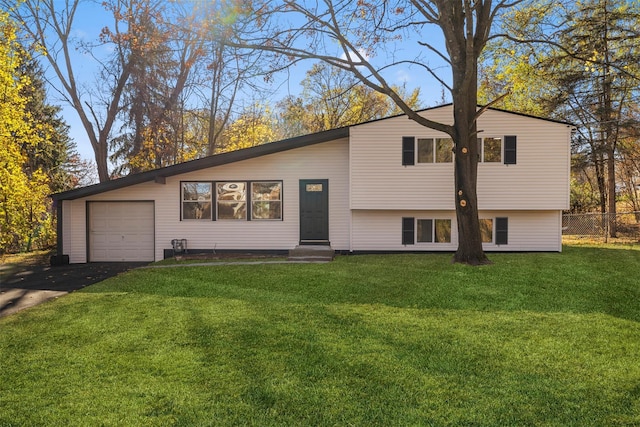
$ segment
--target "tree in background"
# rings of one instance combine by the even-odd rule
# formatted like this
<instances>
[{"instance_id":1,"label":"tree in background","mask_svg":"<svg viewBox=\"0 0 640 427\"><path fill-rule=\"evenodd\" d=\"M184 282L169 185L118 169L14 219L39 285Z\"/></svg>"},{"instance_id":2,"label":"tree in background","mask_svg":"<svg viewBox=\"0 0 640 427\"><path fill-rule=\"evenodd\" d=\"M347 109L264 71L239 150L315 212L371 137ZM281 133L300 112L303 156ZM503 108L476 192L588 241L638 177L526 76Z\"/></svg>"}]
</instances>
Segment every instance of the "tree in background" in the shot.
<instances>
[{"instance_id":1,"label":"tree in background","mask_svg":"<svg viewBox=\"0 0 640 427\"><path fill-rule=\"evenodd\" d=\"M518 4L521 0L484 1L480 0L414 0L405 2L327 0L323 2L285 1L275 3L267 1L244 3L242 30L226 41L229 45L267 51L278 55L282 66L291 60L315 59L352 73L361 83L391 99L409 118L426 127L448 134L453 139L455 146L454 174L455 178L453 198L455 202L459 241L453 261L471 264L484 264L489 262L482 248L477 198L477 134L476 121L485 109L477 109L478 60L487 42L494 19L504 10ZM388 77L393 70L410 65L421 71L423 76L433 77L450 91L453 104L453 124L436 122L421 116L389 82ZM451 71L450 80L442 76L421 56L402 57L402 51L391 47L409 33L419 38L418 44L425 52L434 53ZM429 24L439 28L444 39L444 48L439 48L424 31Z\"/></svg>"},{"instance_id":2,"label":"tree in background","mask_svg":"<svg viewBox=\"0 0 640 427\"><path fill-rule=\"evenodd\" d=\"M47 174L51 193L62 191L77 187L83 182L80 162L75 144L69 137L69 127L60 116L61 108L50 104L47 101L44 73L39 63L27 52L22 52L23 60L18 70L19 74L28 79L29 83L21 88L21 95L26 101L26 108L32 121L36 127L36 132L39 137L37 144L23 144L23 151L27 157L26 173L31 173L39 169Z\"/></svg>"},{"instance_id":3,"label":"tree in background","mask_svg":"<svg viewBox=\"0 0 640 427\"><path fill-rule=\"evenodd\" d=\"M482 81L484 100L491 99L498 91L511 90L513 96L503 99L502 106L521 112L548 115L577 124L577 131L573 142L574 160L574 176L581 177L574 182L584 190L583 183L589 183L597 195L601 212L616 213L618 175L615 166L623 159L619 150L622 139L638 123L631 111L638 103L640 48L637 26L640 22L640 11L637 3L620 0L587 0L580 2L535 1L520 9L515 10L502 22L504 35L501 42L491 46ZM608 230L615 237L615 221ZM589 208L591 203L582 205Z\"/></svg>"},{"instance_id":4,"label":"tree in background","mask_svg":"<svg viewBox=\"0 0 640 427\"><path fill-rule=\"evenodd\" d=\"M81 0L75 0L62 3L52 0L23 0L16 8L12 0L2 0L2 4L7 10L11 10L15 21L21 23L21 28L42 53L46 61L57 78L57 82L52 84L57 93L76 111L93 149L99 180L103 182L109 180L108 161L108 147L115 122L121 107L120 103L124 88L131 71L131 64L128 58L119 51L113 48L113 56L110 61L100 59L92 53L91 46L81 44L74 36L74 20ZM72 57L77 49L96 59L97 64L101 69L101 74L92 87L84 87L80 85Z\"/></svg>"},{"instance_id":5,"label":"tree in background","mask_svg":"<svg viewBox=\"0 0 640 427\"><path fill-rule=\"evenodd\" d=\"M247 148L275 141L279 139L279 135L276 130L276 122L272 115L268 106L263 106L258 103L254 103L253 105L245 109L243 113L235 120L230 124L224 132L225 146L219 151L226 152Z\"/></svg>"},{"instance_id":6,"label":"tree in background","mask_svg":"<svg viewBox=\"0 0 640 427\"><path fill-rule=\"evenodd\" d=\"M57 109L45 104L45 95L41 79L41 73L17 40L15 25L6 13L0 12L0 92L3 96L0 100L0 188L0 252L28 250L34 247L45 247L55 241L55 231L48 195L54 190L67 188L70 184L65 168L69 159L70 147L65 125L57 116Z\"/></svg>"},{"instance_id":7,"label":"tree in background","mask_svg":"<svg viewBox=\"0 0 640 427\"><path fill-rule=\"evenodd\" d=\"M282 111L281 115L283 135L289 137L347 126L382 118L401 113L400 109L390 98L371 88L362 84L353 74L342 69L322 63L313 65L302 82L303 90L300 96L290 96L281 101L278 106ZM404 89L394 86L393 89L398 92L412 109L420 109L419 89L415 89L411 94L405 94Z\"/></svg>"},{"instance_id":8,"label":"tree in background","mask_svg":"<svg viewBox=\"0 0 640 427\"><path fill-rule=\"evenodd\" d=\"M196 23L193 11L184 9L177 3L172 8L168 2L154 0L137 0L135 1L106 3L118 21L113 30L104 29L102 35L122 51L121 56L129 58L131 71L123 93L124 134L115 140L118 147L111 159L120 161L118 175L137 172L167 166L187 159L191 156L181 151L184 146L181 142L183 119L185 112L185 91L191 80L191 73L195 63L204 55L203 31Z\"/></svg>"}]
</instances>

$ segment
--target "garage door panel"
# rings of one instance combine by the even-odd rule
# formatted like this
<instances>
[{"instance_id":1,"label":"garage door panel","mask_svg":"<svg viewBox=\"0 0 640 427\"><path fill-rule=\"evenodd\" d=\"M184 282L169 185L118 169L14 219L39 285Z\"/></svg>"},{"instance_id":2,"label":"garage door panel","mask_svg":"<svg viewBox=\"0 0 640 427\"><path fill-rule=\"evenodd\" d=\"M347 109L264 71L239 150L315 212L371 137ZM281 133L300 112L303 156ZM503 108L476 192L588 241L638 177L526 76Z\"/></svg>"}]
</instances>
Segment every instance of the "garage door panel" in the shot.
<instances>
[{"instance_id":1,"label":"garage door panel","mask_svg":"<svg viewBox=\"0 0 640 427\"><path fill-rule=\"evenodd\" d=\"M89 202L89 222L90 226L89 247L89 260L95 262L142 261L154 261L154 202Z\"/></svg>"}]
</instances>

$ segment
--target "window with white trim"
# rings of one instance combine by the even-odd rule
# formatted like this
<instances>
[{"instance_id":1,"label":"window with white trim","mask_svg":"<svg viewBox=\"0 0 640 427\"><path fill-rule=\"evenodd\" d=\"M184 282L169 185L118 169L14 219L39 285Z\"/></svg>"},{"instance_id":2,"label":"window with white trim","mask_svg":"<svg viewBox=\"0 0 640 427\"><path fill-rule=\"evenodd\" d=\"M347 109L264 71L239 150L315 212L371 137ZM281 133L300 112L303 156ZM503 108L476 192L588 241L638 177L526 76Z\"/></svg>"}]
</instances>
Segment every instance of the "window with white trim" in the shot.
<instances>
[{"instance_id":1,"label":"window with white trim","mask_svg":"<svg viewBox=\"0 0 640 427\"><path fill-rule=\"evenodd\" d=\"M417 163L451 163L453 160L453 140L450 138L417 138Z\"/></svg>"},{"instance_id":2,"label":"window with white trim","mask_svg":"<svg viewBox=\"0 0 640 427\"><path fill-rule=\"evenodd\" d=\"M480 219L480 229L481 233L482 243L493 243L493 219Z\"/></svg>"},{"instance_id":3,"label":"window with white trim","mask_svg":"<svg viewBox=\"0 0 640 427\"><path fill-rule=\"evenodd\" d=\"M417 219L417 236L416 241L419 243L451 243L451 219Z\"/></svg>"},{"instance_id":4,"label":"window with white trim","mask_svg":"<svg viewBox=\"0 0 640 427\"><path fill-rule=\"evenodd\" d=\"M186 220L212 220L212 182L182 182L181 189L181 219Z\"/></svg>"},{"instance_id":5,"label":"window with white trim","mask_svg":"<svg viewBox=\"0 0 640 427\"><path fill-rule=\"evenodd\" d=\"M478 138L478 154L480 162L487 163L502 163L502 138L498 137L486 137L484 138Z\"/></svg>"},{"instance_id":6,"label":"window with white trim","mask_svg":"<svg viewBox=\"0 0 640 427\"><path fill-rule=\"evenodd\" d=\"M282 220L282 181L261 181L259 182L251 182L251 220Z\"/></svg>"}]
</instances>

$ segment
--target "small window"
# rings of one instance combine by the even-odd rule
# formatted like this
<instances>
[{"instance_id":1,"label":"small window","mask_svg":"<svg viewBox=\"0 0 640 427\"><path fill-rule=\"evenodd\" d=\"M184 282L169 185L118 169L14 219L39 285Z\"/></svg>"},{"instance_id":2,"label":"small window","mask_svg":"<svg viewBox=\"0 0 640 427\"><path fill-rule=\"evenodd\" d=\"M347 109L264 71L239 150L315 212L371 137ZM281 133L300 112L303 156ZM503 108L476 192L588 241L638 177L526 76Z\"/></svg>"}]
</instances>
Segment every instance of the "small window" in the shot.
<instances>
[{"instance_id":1,"label":"small window","mask_svg":"<svg viewBox=\"0 0 640 427\"><path fill-rule=\"evenodd\" d=\"M251 182L251 220L282 220L282 182ZM323 184L315 184L320 186ZM313 184L308 184L308 186Z\"/></svg>"},{"instance_id":2,"label":"small window","mask_svg":"<svg viewBox=\"0 0 640 427\"><path fill-rule=\"evenodd\" d=\"M451 220L447 219L417 219L417 242L422 243L451 243Z\"/></svg>"},{"instance_id":3,"label":"small window","mask_svg":"<svg viewBox=\"0 0 640 427\"><path fill-rule=\"evenodd\" d=\"M221 182L216 184L217 204L217 219L236 219L247 220L246 192L246 182Z\"/></svg>"},{"instance_id":4,"label":"small window","mask_svg":"<svg viewBox=\"0 0 640 427\"><path fill-rule=\"evenodd\" d=\"M418 219L417 222L417 242L426 242L430 243L433 242L433 220L429 219Z\"/></svg>"},{"instance_id":5,"label":"small window","mask_svg":"<svg viewBox=\"0 0 640 427\"><path fill-rule=\"evenodd\" d=\"M434 222L434 241L437 243L451 243L451 220L445 219L436 219Z\"/></svg>"},{"instance_id":6,"label":"small window","mask_svg":"<svg viewBox=\"0 0 640 427\"><path fill-rule=\"evenodd\" d=\"M453 140L450 138L436 138L436 144L435 163L449 163L453 161Z\"/></svg>"},{"instance_id":7,"label":"small window","mask_svg":"<svg viewBox=\"0 0 640 427\"><path fill-rule=\"evenodd\" d=\"M493 242L493 219L480 219L480 227L482 242L485 243L489 243Z\"/></svg>"},{"instance_id":8,"label":"small window","mask_svg":"<svg viewBox=\"0 0 640 427\"><path fill-rule=\"evenodd\" d=\"M182 182L182 220L212 220L212 184L209 182Z\"/></svg>"},{"instance_id":9,"label":"small window","mask_svg":"<svg viewBox=\"0 0 640 427\"><path fill-rule=\"evenodd\" d=\"M483 138L482 143L481 159L485 163L498 163L502 162L502 138Z\"/></svg>"},{"instance_id":10,"label":"small window","mask_svg":"<svg viewBox=\"0 0 640 427\"><path fill-rule=\"evenodd\" d=\"M431 138L422 138L418 140L418 163L434 163L434 140Z\"/></svg>"}]
</instances>

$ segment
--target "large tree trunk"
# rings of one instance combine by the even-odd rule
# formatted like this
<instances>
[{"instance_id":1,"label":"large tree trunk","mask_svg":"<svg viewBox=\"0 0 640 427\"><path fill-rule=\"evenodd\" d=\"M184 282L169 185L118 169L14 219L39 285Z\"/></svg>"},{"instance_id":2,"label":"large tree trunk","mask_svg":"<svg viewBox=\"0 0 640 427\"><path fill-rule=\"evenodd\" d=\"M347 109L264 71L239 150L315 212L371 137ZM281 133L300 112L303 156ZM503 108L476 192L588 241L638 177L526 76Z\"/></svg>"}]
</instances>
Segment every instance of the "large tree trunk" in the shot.
<instances>
[{"instance_id":1,"label":"large tree trunk","mask_svg":"<svg viewBox=\"0 0 640 427\"><path fill-rule=\"evenodd\" d=\"M439 1L440 11L450 17L447 22L441 24L451 61L453 84L451 89L454 112L453 137L455 149L455 161L454 165L456 214L458 229L458 248L454 256L454 262L478 265L490 263L483 250L478 213L477 192L477 169L478 159L477 128L476 124L477 114L477 92L478 70L477 59L487 38L476 39L471 33L473 26L472 4L467 0L459 2ZM488 31L489 19L486 15L490 9L476 5L479 9L476 16L478 20L475 30L486 37L483 32Z\"/></svg>"},{"instance_id":2,"label":"large tree trunk","mask_svg":"<svg viewBox=\"0 0 640 427\"><path fill-rule=\"evenodd\" d=\"M476 186L477 180L478 150L475 116L476 115L475 90L458 92L454 100L454 125L455 133L453 137L455 145L455 165L454 163L456 213L459 241L457 250L454 256L454 262L477 265L490 263L483 250L478 213L478 207ZM464 86L474 86L475 78L468 76L462 84Z\"/></svg>"}]
</instances>

